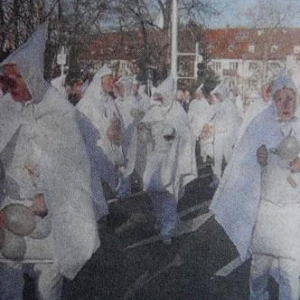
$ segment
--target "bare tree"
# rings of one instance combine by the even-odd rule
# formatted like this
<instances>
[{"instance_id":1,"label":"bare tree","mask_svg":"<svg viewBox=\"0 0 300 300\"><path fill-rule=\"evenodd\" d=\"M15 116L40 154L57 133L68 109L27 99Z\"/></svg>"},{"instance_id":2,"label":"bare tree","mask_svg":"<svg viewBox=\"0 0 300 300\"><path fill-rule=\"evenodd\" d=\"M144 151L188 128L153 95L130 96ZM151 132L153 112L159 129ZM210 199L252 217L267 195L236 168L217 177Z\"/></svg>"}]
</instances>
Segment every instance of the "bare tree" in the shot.
<instances>
[{"instance_id":1,"label":"bare tree","mask_svg":"<svg viewBox=\"0 0 300 300\"><path fill-rule=\"evenodd\" d=\"M296 0L288 0L284 1L276 0L257 0L254 5L248 8L245 15L248 26L254 29L257 29L257 34L252 42L255 47L255 52L260 52L262 59L262 67L256 75L262 79L262 85L272 77L272 75L278 68L283 67L279 64L273 71L268 62L274 55L272 52L276 51L276 46L285 35L282 30L287 27L290 27L299 15L300 11L300 3ZM274 62L271 66L275 66Z\"/></svg>"},{"instance_id":2,"label":"bare tree","mask_svg":"<svg viewBox=\"0 0 300 300\"><path fill-rule=\"evenodd\" d=\"M299 17L300 9L300 5L299 1L295 0L288 0L284 1L278 0L257 0L255 4L247 9L245 16L249 27L260 28L275 28L290 27L292 23L295 19Z\"/></svg>"}]
</instances>

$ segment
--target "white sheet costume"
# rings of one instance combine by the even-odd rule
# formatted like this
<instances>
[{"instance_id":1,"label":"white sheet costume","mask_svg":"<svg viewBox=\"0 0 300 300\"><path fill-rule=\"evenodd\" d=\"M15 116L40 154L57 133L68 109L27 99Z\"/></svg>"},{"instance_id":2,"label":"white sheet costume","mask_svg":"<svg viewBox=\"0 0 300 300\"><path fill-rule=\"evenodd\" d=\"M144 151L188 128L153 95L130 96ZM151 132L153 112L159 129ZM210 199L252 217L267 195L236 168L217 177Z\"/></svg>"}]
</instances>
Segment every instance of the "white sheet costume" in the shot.
<instances>
[{"instance_id":1,"label":"white sheet costume","mask_svg":"<svg viewBox=\"0 0 300 300\"><path fill-rule=\"evenodd\" d=\"M120 88L121 93L115 100L117 108L121 115L123 122L124 127L123 131L122 144L122 149L125 161L124 166L119 169L119 183L117 188L118 192L117 197L123 199L131 194L131 183L130 176L133 172L135 168L136 161L137 155L137 122L134 117L133 112L138 110L138 105L135 99L132 94L132 90L133 78L130 76L121 76L115 84L116 88Z\"/></svg>"},{"instance_id":2,"label":"white sheet costume","mask_svg":"<svg viewBox=\"0 0 300 300\"><path fill-rule=\"evenodd\" d=\"M220 179L222 175L223 171L223 158L228 163L231 157L232 153L237 137L239 127L241 123L241 119L239 113L235 104L229 96L229 88L226 84L226 81L215 88L211 93L213 96L218 94L219 100L215 105L215 116L213 120L214 124L214 172L218 179Z\"/></svg>"},{"instance_id":3,"label":"white sheet costume","mask_svg":"<svg viewBox=\"0 0 300 300\"><path fill-rule=\"evenodd\" d=\"M213 158L214 154L213 144L214 140L213 130L209 136L201 137L201 135L204 125L208 124L212 130L213 125L212 124L213 118L215 114L214 105L208 103L203 94L200 99L196 98L191 101L189 106L188 117L195 141L200 141L200 145L201 155L204 162L206 162L207 157ZM201 90L202 86L199 86L196 91L198 94Z\"/></svg>"},{"instance_id":4,"label":"white sheet costume","mask_svg":"<svg viewBox=\"0 0 300 300\"><path fill-rule=\"evenodd\" d=\"M261 98L263 97L256 96L249 106L245 112L243 118L243 120L238 133L238 139L243 135L246 129L254 118L270 105L271 100L266 101Z\"/></svg>"},{"instance_id":5,"label":"white sheet costume","mask_svg":"<svg viewBox=\"0 0 300 300\"><path fill-rule=\"evenodd\" d=\"M65 83L66 75L61 75L57 77L52 79L51 82L51 83L63 96L64 97L68 97L65 87Z\"/></svg>"},{"instance_id":6,"label":"white sheet costume","mask_svg":"<svg viewBox=\"0 0 300 300\"><path fill-rule=\"evenodd\" d=\"M157 94L162 96L162 102L152 100L153 105L147 112L142 121L151 132L153 144L152 150L147 157L147 163L143 179L144 186L144 190L148 192L152 200L157 220L160 226L160 232L163 238L170 238L174 233L177 223L177 201L184 195L184 188L186 184L197 176L194 147L194 141L191 134L186 113L180 104L175 99L174 82L172 77L168 77L158 88L153 91L154 98Z\"/></svg>"},{"instance_id":7,"label":"white sheet costume","mask_svg":"<svg viewBox=\"0 0 300 300\"><path fill-rule=\"evenodd\" d=\"M124 158L121 146L115 144L110 141L107 135L107 133L113 119L116 118L122 121L122 119L114 100L111 95L103 91L101 84L101 78L107 75L112 75L112 70L105 65L95 74L95 75L92 81L88 87L83 97L76 106L77 110L86 117L96 130L98 140L96 142L102 154L98 156L100 159L99 167L101 168L101 176L110 186L114 191L116 188L118 183L116 170L116 166L124 163Z\"/></svg>"},{"instance_id":8,"label":"white sheet costume","mask_svg":"<svg viewBox=\"0 0 300 300\"><path fill-rule=\"evenodd\" d=\"M60 299L63 275L72 280L100 245L96 221L91 196L90 164L84 144L75 119L75 111L69 103L49 84L43 78L43 54L46 40L47 24L42 24L25 44L9 56L1 65L13 64L17 66L29 89L32 100L24 104L15 102L8 95L1 99L1 105L2 109L6 107L8 111L1 111L1 130L0 145L1 157L7 178L11 178L15 182L14 186L7 184L5 197L1 203L2 207L12 202L19 202L28 205L36 194L43 193L49 213L41 222L46 222L41 226L51 226L47 236L37 239L29 236L25 237L27 249L23 261L11 261L2 257L0 265L0 291L1 299L22 299L23 279L23 271L29 269L34 272L37 278L37 287L38 299ZM6 130L9 126L14 130Z\"/></svg>"},{"instance_id":9,"label":"white sheet costume","mask_svg":"<svg viewBox=\"0 0 300 300\"><path fill-rule=\"evenodd\" d=\"M294 117L288 122L279 122L276 107L273 103L253 120L236 146L231 161L227 167L212 201L210 208L214 213L216 218L236 247L242 260L246 260L252 253L252 262L250 284L250 299L255 300L269 299L267 288L268 281L270 274L274 275L279 284L279 300L299 299L300 250L300 196L300 177L299 173L292 174L298 185L292 186L287 179L290 173L288 163L283 161L277 156L269 152L268 166L261 168L257 161L256 154L257 149L263 144L269 149L276 149L284 137L290 134L300 140L300 110L296 110ZM281 74L276 80L272 88L272 94L285 87L297 91L292 81Z\"/></svg>"}]
</instances>

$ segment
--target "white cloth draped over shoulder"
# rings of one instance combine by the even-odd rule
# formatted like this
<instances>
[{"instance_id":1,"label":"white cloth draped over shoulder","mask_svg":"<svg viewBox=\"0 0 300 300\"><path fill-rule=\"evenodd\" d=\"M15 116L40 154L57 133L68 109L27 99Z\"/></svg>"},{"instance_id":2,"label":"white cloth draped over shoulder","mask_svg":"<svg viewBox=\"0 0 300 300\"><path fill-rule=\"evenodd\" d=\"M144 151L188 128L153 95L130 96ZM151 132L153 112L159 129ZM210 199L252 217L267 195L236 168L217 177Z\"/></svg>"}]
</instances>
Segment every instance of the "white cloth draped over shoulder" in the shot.
<instances>
[{"instance_id":1,"label":"white cloth draped over shoulder","mask_svg":"<svg viewBox=\"0 0 300 300\"><path fill-rule=\"evenodd\" d=\"M218 188L213 198L210 208L214 213L216 219L221 225L236 247L243 261L249 256L254 226L256 225L258 214L264 211L259 208L261 198L266 196L261 194L262 178L262 173L261 166L257 163L256 152L261 145L266 145L267 149L276 148L279 144L283 137L291 133L291 127L294 136L299 140L300 134L300 110L296 110L295 114L291 121L287 122L279 122L276 107L274 102L252 120L237 144L230 162L225 171ZM272 88L272 94L283 88L291 88L297 91L292 81L285 79L288 77L279 76ZM292 244L296 238L299 242L299 237L291 236ZM258 220L258 226L264 225L262 220ZM285 181L281 186L282 189L287 185ZM281 215L286 215L286 211L282 210ZM280 232L277 232L276 237L280 236ZM279 225L275 221L277 230ZM265 192L268 186L264 185ZM274 209L271 215L275 216ZM268 192L267 197L273 193ZM274 201L278 201L278 199L270 199ZM269 235L270 231L266 231L267 235ZM261 242L260 244L255 246L263 246ZM281 226L286 227L283 222ZM278 189L277 185L274 189ZM279 205L276 210L279 210Z\"/></svg>"},{"instance_id":2,"label":"white cloth draped over shoulder","mask_svg":"<svg viewBox=\"0 0 300 300\"><path fill-rule=\"evenodd\" d=\"M256 98L250 105L246 111L244 115L242 123L238 133L238 139L243 135L246 129L254 118L270 105L270 99L268 102L262 101L264 100L260 98Z\"/></svg>"},{"instance_id":3,"label":"white cloth draped over shoulder","mask_svg":"<svg viewBox=\"0 0 300 300\"><path fill-rule=\"evenodd\" d=\"M147 163L144 175L144 189L147 191L166 191L175 196L176 201L184 195L184 188L186 184L197 177L197 172L194 147L194 140L191 133L186 113L182 107L175 99L173 81L172 77L168 77L158 88L154 90L153 94L157 93L161 94L164 100L162 105L153 105L147 112L142 121L145 124L151 128L151 132L154 143L153 151L147 157ZM174 136L174 139L166 140L163 136Z\"/></svg>"},{"instance_id":4,"label":"white cloth draped over shoulder","mask_svg":"<svg viewBox=\"0 0 300 300\"><path fill-rule=\"evenodd\" d=\"M1 151L1 158L8 176L15 180L20 189L20 193L31 198L35 196L32 192L38 191L43 193L50 214L52 218L53 260L58 267L60 273L72 280L78 272L94 253L100 244L92 199L89 158L76 121L74 108L51 86L43 79L43 56L46 38L47 24L41 25L28 41L4 61L0 67L6 64L16 64L29 89L33 100L25 105L21 103L14 103L14 112L8 111L10 115L7 122L13 121L11 126L15 129L18 125L14 122L17 117L20 126L15 132L1 130ZM36 171L36 178L28 181L23 171L26 164L32 164ZM44 259L40 257L40 263Z\"/></svg>"},{"instance_id":5,"label":"white cloth draped over shoulder","mask_svg":"<svg viewBox=\"0 0 300 300\"><path fill-rule=\"evenodd\" d=\"M121 169L122 173L122 176L127 177L134 171L136 163L137 156L138 136L137 128L136 126L140 119L135 119L134 112L139 111L139 106L135 98L132 94L132 88L133 78L130 76L122 76L116 83L116 85L120 85L123 90L124 94L116 98L115 102L119 112L120 112L124 125L122 144L123 152L126 163L124 167Z\"/></svg>"},{"instance_id":6,"label":"white cloth draped over shoulder","mask_svg":"<svg viewBox=\"0 0 300 300\"><path fill-rule=\"evenodd\" d=\"M270 106L253 120L236 146L230 161L225 170L211 204L210 209L214 212L216 220L220 223L229 237L235 245L243 261L247 258L252 236L253 230L257 215L261 189L261 166L257 163L256 154L257 148L263 144L270 148L275 148L279 143L282 137L278 123L276 120L276 111L274 106Z\"/></svg>"},{"instance_id":7,"label":"white cloth draped over shoulder","mask_svg":"<svg viewBox=\"0 0 300 300\"><path fill-rule=\"evenodd\" d=\"M227 164L231 157L234 145L235 145L237 137L239 127L241 123L241 119L239 113L235 104L230 96L229 89L225 81L215 88L211 93L211 94L216 96L219 100L214 106L215 110L215 116L213 120L214 126L214 172L220 179L222 175L222 171L223 157L226 161Z\"/></svg>"},{"instance_id":8,"label":"white cloth draped over shoulder","mask_svg":"<svg viewBox=\"0 0 300 300\"><path fill-rule=\"evenodd\" d=\"M113 71L104 65L94 76L83 97L76 106L79 112L86 117L80 117L80 119L85 118L85 125L81 126L85 132L86 140L92 142L89 136L87 127L94 127L95 139L97 135L96 143L100 149L97 155L94 153L98 158L98 166L101 166L101 172L100 176L109 184L111 188L116 189L117 181L115 169L115 165L123 163L124 158L121 147L112 143L107 136L107 132L113 118L117 118L122 120L121 116L116 106L115 102L110 95L104 92L101 86L101 78L107 75L111 75ZM91 124L87 124L89 121Z\"/></svg>"},{"instance_id":9,"label":"white cloth draped over shoulder","mask_svg":"<svg viewBox=\"0 0 300 300\"><path fill-rule=\"evenodd\" d=\"M61 93L62 93L63 97L68 97L65 87L65 83L66 75L61 75L57 77L52 79L51 82L52 85Z\"/></svg>"},{"instance_id":10,"label":"white cloth draped over shoulder","mask_svg":"<svg viewBox=\"0 0 300 300\"><path fill-rule=\"evenodd\" d=\"M188 116L191 128L195 138L197 140L200 136L204 125L209 123L212 119L215 113L214 108L214 106L209 104L205 98L199 99L201 100L196 99L192 100L189 107Z\"/></svg>"}]
</instances>

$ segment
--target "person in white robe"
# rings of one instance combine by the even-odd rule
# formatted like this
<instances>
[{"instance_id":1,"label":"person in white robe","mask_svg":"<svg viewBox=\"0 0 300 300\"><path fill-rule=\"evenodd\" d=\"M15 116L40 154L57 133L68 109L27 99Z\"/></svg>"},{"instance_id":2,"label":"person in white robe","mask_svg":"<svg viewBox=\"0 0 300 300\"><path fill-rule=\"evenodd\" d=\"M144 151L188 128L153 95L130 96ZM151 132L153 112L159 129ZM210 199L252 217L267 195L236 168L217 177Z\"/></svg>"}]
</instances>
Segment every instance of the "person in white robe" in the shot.
<instances>
[{"instance_id":1,"label":"person in white robe","mask_svg":"<svg viewBox=\"0 0 300 300\"><path fill-rule=\"evenodd\" d=\"M229 87L226 82L222 82L210 93L217 98L217 102L215 105L215 115L213 119L214 127L213 129L214 133L214 160L213 171L219 181L223 173L223 162L228 163L231 157L234 145L236 141L239 128L242 120L239 115L237 108L234 102L230 97L229 92Z\"/></svg>"},{"instance_id":2,"label":"person in white robe","mask_svg":"<svg viewBox=\"0 0 300 300\"><path fill-rule=\"evenodd\" d=\"M67 94L65 86L65 82L66 76L67 75L63 74L59 76L55 78L54 77L51 81L51 84L62 94L64 98L67 97Z\"/></svg>"},{"instance_id":3,"label":"person in white robe","mask_svg":"<svg viewBox=\"0 0 300 300\"><path fill-rule=\"evenodd\" d=\"M150 106L150 101L149 96L145 93L145 89L146 87L139 82L136 77L137 76L133 76L132 87L132 95L134 98L139 110L144 112L148 110Z\"/></svg>"},{"instance_id":4,"label":"person in white robe","mask_svg":"<svg viewBox=\"0 0 300 300\"><path fill-rule=\"evenodd\" d=\"M149 130L152 138L151 142L152 150L147 156L147 163L143 178L144 190L147 191L152 201L155 215L162 239L165 243L170 243L172 237L176 231L178 218L177 215L177 202L183 196L185 185L192 180L196 178L197 174L194 147L194 140L191 133L186 113L182 107L175 99L174 80L170 75L166 80L161 83L158 88L153 89L151 100L152 105L142 120L141 123L145 130Z\"/></svg>"},{"instance_id":5,"label":"person in white robe","mask_svg":"<svg viewBox=\"0 0 300 300\"><path fill-rule=\"evenodd\" d=\"M201 161L206 162L208 157L213 158L214 154L213 147L213 128L212 121L215 114L214 105L212 102L209 102L209 99L205 97L202 89L204 84L202 84L195 90L195 98L191 101L190 106L188 113L188 117L191 129L196 143L200 143L200 151Z\"/></svg>"},{"instance_id":6,"label":"person in white robe","mask_svg":"<svg viewBox=\"0 0 300 300\"><path fill-rule=\"evenodd\" d=\"M137 125L139 121L140 121L144 114L139 108L139 104L136 100L132 93L133 80L132 76L126 75L128 76L123 76L118 79L115 84L116 96L117 96L115 101L119 111L123 120L124 127L122 139L122 148L125 161L124 165L119 169L119 183L117 188L118 192L117 197L121 199L125 199L127 197L131 194L131 176L135 168L136 164L137 154L138 148L138 134Z\"/></svg>"},{"instance_id":7,"label":"person in white robe","mask_svg":"<svg viewBox=\"0 0 300 300\"><path fill-rule=\"evenodd\" d=\"M225 171L210 207L218 221L236 247L242 261L252 257L250 276L250 300L269 300L268 285L270 276L274 277L279 285L279 300L299 300L300 249L300 223L299 219L300 211L300 160L299 156L300 126L299 95L294 83L286 74L282 73L277 77L272 85L272 103L253 120L236 146L231 160ZM293 139L294 143L286 143L284 148L284 141ZM293 156L288 155L293 150Z\"/></svg>"},{"instance_id":8,"label":"person in white robe","mask_svg":"<svg viewBox=\"0 0 300 300\"><path fill-rule=\"evenodd\" d=\"M240 118L243 119L244 111L244 106L243 99L238 87L234 84L232 84L230 88L229 95L232 99L232 100L237 108L239 115Z\"/></svg>"},{"instance_id":9,"label":"person in white robe","mask_svg":"<svg viewBox=\"0 0 300 300\"><path fill-rule=\"evenodd\" d=\"M138 124L142 117L143 117L150 107L150 98L145 92L146 87L139 82L134 75L132 85L132 95L136 104L136 108L132 112L133 117L134 115L135 122L137 125L137 148L135 168L133 176L133 180L136 187L138 186L138 190L142 190L142 178L145 170L147 153L148 149L147 145L149 145L148 140L151 138L147 131L139 130Z\"/></svg>"},{"instance_id":10,"label":"person in white robe","mask_svg":"<svg viewBox=\"0 0 300 300\"><path fill-rule=\"evenodd\" d=\"M64 276L72 280L90 258L100 245L94 208L91 196L90 164L86 149L76 122L75 111L69 103L43 77L44 70L43 57L48 23L43 23L36 31L30 39L1 63L0 72L10 83L7 87L7 95L1 99L1 122L0 155L6 178L10 178L4 186L0 217L1 229L4 233L4 245L0 251L0 291L1 299L22 299L24 282L23 273L27 272L35 276L37 300L60 300ZM25 205L37 224L32 234L20 237L11 232L5 221L5 208L14 203ZM20 248L9 247L9 236L22 241ZM26 219L23 228L27 224Z\"/></svg>"},{"instance_id":11,"label":"person in white robe","mask_svg":"<svg viewBox=\"0 0 300 300\"><path fill-rule=\"evenodd\" d=\"M257 93L251 93L252 97L253 97L251 102L250 100L250 104L247 108L244 114L242 123L240 127L238 135L238 139L243 135L246 129L255 117L259 114L270 105L271 101L270 96L270 91L272 83L273 82L270 82L263 87L262 94L260 95Z\"/></svg>"},{"instance_id":12,"label":"person in white robe","mask_svg":"<svg viewBox=\"0 0 300 300\"><path fill-rule=\"evenodd\" d=\"M94 76L92 81L85 92L83 97L76 106L79 112L83 114L86 117L96 130L97 134L97 145L100 149L101 153L98 157L100 161L99 166L101 169L101 176L103 180L105 180L113 191L116 191L118 183L118 170L120 166L124 165L124 157L121 144L122 140L123 122L121 115L116 105L113 92L114 81L112 69L105 65L101 68L100 68Z\"/></svg>"}]
</instances>

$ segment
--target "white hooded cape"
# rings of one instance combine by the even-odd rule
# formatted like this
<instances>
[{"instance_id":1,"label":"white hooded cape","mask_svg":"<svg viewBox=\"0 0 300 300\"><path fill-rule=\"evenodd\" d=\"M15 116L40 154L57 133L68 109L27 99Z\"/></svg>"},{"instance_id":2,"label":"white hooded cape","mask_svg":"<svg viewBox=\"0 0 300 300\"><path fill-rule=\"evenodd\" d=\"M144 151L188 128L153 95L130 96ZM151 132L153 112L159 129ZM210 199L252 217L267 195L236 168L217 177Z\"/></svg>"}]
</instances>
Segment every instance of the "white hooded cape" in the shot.
<instances>
[{"instance_id":1,"label":"white hooded cape","mask_svg":"<svg viewBox=\"0 0 300 300\"><path fill-rule=\"evenodd\" d=\"M16 64L28 86L33 100L25 105L19 103L15 103L22 115L19 129L13 134L13 138L5 145L1 145L1 158L8 175L15 179L20 187L20 192L28 195L32 187L29 180L25 190L21 175L22 167L16 168L16 164L26 164L26 154L30 156L30 161L36 163L38 168L37 191L43 192L49 212L52 217L53 255L53 261L58 267L60 273L72 280L77 273L90 258L100 244L94 210L93 210L89 160L75 117L75 111L69 103L52 87L43 78L43 54L46 40L47 24L42 24L27 42L3 62L1 66L9 63Z\"/></svg>"},{"instance_id":2,"label":"white hooded cape","mask_svg":"<svg viewBox=\"0 0 300 300\"><path fill-rule=\"evenodd\" d=\"M258 207L260 199L261 173L261 168L256 159L256 149L264 143L268 148L275 148L279 143L282 137L278 123L276 119L277 114L274 106L270 106L254 119L239 142L236 146L232 158L226 168L217 190L213 198L210 208L214 213L216 219L221 225L229 237L236 246L242 260L247 258L252 236L253 228L256 220Z\"/></svg>"},{"instance_id":3,"label":"white hooded cape","mask_svg":"<svg viewBox=\"0 0 300 300\"><path fill-rule=\"evenodd\" d=\"M150 108L142 120L142 122L152 127L152 132L155 125L159 130L155 130L158 137L154 136L154 140L158 142L163 139L163 134L170 134L174 133L175 137L170 146L168 151L159 152L160 145L154 145L154 149L147 157L147 163L144 175L144 189L150 191L167 191L174 196L177 201L184 195L184 188L186 184L197 177L197 172L193 138L190 130L186 113L179 103L175 101L173 80L172 77L168 77L154 92L156 91L162 95L164 100L164 105L161 106L155 105Z\"/></svg>"},{"instance_id":4,"label":"white hooded cape","mask_svg":"<svg viewBox=\"0 0 300 300\"><path fill-rule=\"evenodd\" d=\"M99 172L101 177L109 184L112 189L115 189L117 185L117 181L115 169L115 161L122 156L121 148L111 143L106 135L111 120L114 116L121 118L114 101L110 96L103 92L101 85L101 79L103 76L112 74L112 71L105 64L94 76L83 97L76 106L79 112L79 121L81 129L87 141L91 141L91 137L89 137L89 131L87 131L87 127L93 127L96 131L93 132L97 135L97 137L93 134L94 141L92 142L98 145L97 147L93 147L95 151L93 155L96 159Z\"/></svg>"},{"instance_id":5,"label":"white hooded cape","mask_svg":"<svg viewBox=\"0 0 300 300\"><path fill-rule=\"evenodd\" d=\"M273 104L264 110L255 118L252 121L235 147L233 155L226 169L211 203L210 208L215 213L215 218L220 224L236 247L242 260L248 259L252 236L254 227L257 217L261 194L261 168L257 161L256 154L257 149L264 143L268 149L277 147L282 138L282 133L280 128L280 124L277 120L277 111L275 105ZM278 79L276 86L273 86L273 92L287 86L291 83ZM300 133L299 110L296 110L296 121L295 128L299 127L297 131Z\"/></svg>"}]
</instances>

